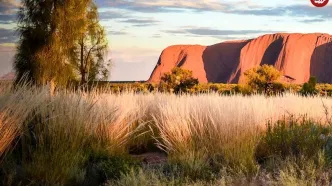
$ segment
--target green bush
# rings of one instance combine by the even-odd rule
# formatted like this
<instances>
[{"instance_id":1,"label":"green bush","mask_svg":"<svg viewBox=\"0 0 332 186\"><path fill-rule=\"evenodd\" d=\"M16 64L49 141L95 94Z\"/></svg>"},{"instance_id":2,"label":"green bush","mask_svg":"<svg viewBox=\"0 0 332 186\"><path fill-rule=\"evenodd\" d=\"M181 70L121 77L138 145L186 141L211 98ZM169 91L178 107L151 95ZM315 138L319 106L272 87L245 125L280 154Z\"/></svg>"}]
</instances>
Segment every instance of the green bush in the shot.
<instances>
[{"instance_id":1,"label":"green bush","mask_svg":"<svg viewBox=\"0 0 332 186\"><path fill-rule=\"evenodd\" d=\"M215 175L219 170L214 170L212 166L211 167L211 162L208 156L204 152L200 151L193 151L189 152L189 151L180 155L173 156L171 157L168 165L166 166L164 171L173 173L173 175L179 178L187 178L190 180L195 180L193 181L202 180L212 180L215 176Z\"/></svg>"},{"instance_id":2,"label":"green bush","mask_svg":"<svg viewBox=\"0 0 332 186\"><path fill-rule=\"evenodd\" d=\"M107 186L136 186L155 185L175 185L175 181L167 180L167 178L159 172L148 171L144 171L141 169L137 171L131 170L129 174L122 174L121 179L116 181L112 180L108 180Z\"/></svg>"},{"instance_id":3,"label":"green bush","mask_svg":"<svg viewBox=\"0 0 332 186\"><path fill-rule=\"evenodd\" d=\"M324 154L320 152L316 153L316 157L312 158L302 157L304 156L298 157L290 157L280 163L279 167L275 170L277 173L275 185L330 185L331 175L328 169L325 165L326 164Z\"/></svg>"},{"instance_id":4,"label":"green bush","mask_svg":"<svg viewBox=\"0 0 332 186\"><path fill-rule=\"evenodd\" d=\"M98 90L98 92L113 93L120 93L126 91L132 91L136 93L144 93L161 91L162 92L175 92L175 89L165 83L156 84L144 82L134 82L118 83L106 82L102 81L100 82L92 82L87 85L87 87L80 87L79 84L73 84L67 88L70 89L75 89L73 90L82 89L88 91ZM237 84L210 83L200 83L186 89L180 91L193 94L207 93L211 92L215 92L226 95L230 94L235 93L246 95L250 95L257 92L266 93L262 88L259 92L255 87L249 85ZM309 84L305 85L293 84L285 84L277 82L273 82L268 84L267 83L266 95L275 95L280 94L285 92L285 91L293 93L299 93L303 95L315 95L319 93L326 96L332 96L332 84L315 84L316 89L314 91L310 91Z\"/></svg>"},{"instance_id":5,"label":"green bush","mask_svg":"<svg viewBox=\"0 0 332 186\"><path fill-rule=\"evenodd\" d=\"M236 85L233 89L234 92L238 94L249 95L251 95L253 92L253 90L250 86L246 85L238 84L240 85Z\"/></svg>"},{"instance_id":6,"label":"green bush","mask_svg":"<svg viewBox=\"0 0 332 186\"><path fill-rule=\"evenodd\" d=\"M84 185L99 185L104 183L108 180L115 180L120 178L122 174L126 174L130 173L131 170L137 170L141 166L139 162L131 157L127 155L122 155L114 156L116 155L111 156L107 154L102 154L99 153L95 154L91 154L86 166L86 176L84 181Z\"/></svg>"},{"instance_id":7,"label":"green bush","mask_svg":"<svg viewBox=\"0 0 332 186\"><path fill-rule=\"evenodd\" d=\"M277 121L275 124L269 123L268 124L266 133L260 142L257 148L256 155L257 161L263 162L270 158L279 158L284 160L288 157L298 157L303 156L309 158L316 156L320 152L324 149L326 143L326 139L322 139L322 136L327 136L330 132L329 128L315 123L309 119L305 117L298 119L292 117L288 120L285 119Z\"/></svg>"},{"instance_id":8,"label":"green bush","mask_svg":"<svg viewBox=\"0 0 332 186\"><path fill-rule=\"evenodd\" d=\"M244 73L247 83L252 89L260 93L270 94L271 92L276 93L272 91L278 87L279 87L279 84L276 84L281 76L281 72L280 72L272 66L270 65L264 65L257 68L254 68L249 70Z\"/></svg>"},{"instance_id":9,"label":"green bush","mask_svg":"<svg viewBox=\"0 0 332 186\"><path fill-rule=\"evenodd\" d=\"M316 77L310 77L309 81L306 83L304 83L302 89L300 91L301 94L305 96L309 96L316 95L320 92L316 89L317 80Z\"/></svg>"},{"instance_id":10,"label":"green bush","mask_svg":"<svg viewBox=\"0 0 332 186\"><path fill-rule=\"evenodd\" d=\"M172 69L171 73L165 73L161 78L161 83L160 81L161 87L161 91L165 91L177 93L184 92L189 92L191 88L192 88L199 83L198 80L199 79L193 78L192 71L177 67Z\"/></svg>"},{"instance_id":11,"label":"green bush","mask_svg":"<svg viewBox=\"0 0 332 186\"><path fill-rule=\"evenodd\" d=\"M285 91L285 87L284 84L277 82L273 83L271 83L270 88L267 93L269 95L274 95L281 94Z\"/></svg>"}]
</instances>

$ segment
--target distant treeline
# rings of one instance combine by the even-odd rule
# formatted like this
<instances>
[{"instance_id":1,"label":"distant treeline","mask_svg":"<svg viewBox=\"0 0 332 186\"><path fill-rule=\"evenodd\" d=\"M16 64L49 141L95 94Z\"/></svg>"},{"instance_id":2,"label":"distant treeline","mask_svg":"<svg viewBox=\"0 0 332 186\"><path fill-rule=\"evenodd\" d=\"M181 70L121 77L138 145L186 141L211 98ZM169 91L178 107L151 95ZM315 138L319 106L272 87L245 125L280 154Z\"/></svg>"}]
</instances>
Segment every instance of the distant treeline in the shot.
<instances>
[{"instance_id":1,"label":"distant treeline","mask_svg":"<svg viewBox=\"0 0 332 186\"><path fill-rule=\"evenodd\" d=\"M168 90L163 85L155 83L149 83L145 81L101 81L91 82L87 86L89 90L93 89L97 89L111 92L116 93L127 91L132 91L137 93L162 92L171 92ZM244 84L235 84L213 83L200 83L191 88L185 92L188 93L209 93L213 92L223 94L236 94L238 93L248 95L256 93L257 92ZM303 84L279 84L281 85L276 92L277 93L291 92L294 93L300 93L303 87ZM321 83L316 85L316 89L320 95L332 96L332 84L327 84Z\"/></svg>"}]
</instances>

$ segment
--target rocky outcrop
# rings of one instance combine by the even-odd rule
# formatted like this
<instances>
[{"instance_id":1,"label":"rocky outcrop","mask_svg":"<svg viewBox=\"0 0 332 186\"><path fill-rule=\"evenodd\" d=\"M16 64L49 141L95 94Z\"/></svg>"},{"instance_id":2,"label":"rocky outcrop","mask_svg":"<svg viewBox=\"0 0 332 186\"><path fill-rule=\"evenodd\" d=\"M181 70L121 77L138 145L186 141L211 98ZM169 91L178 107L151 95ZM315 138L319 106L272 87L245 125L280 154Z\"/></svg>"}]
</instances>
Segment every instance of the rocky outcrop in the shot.
<instances>
[{"instance_id":1,"label":"rocky outcrop","mask_svg":"<svg viewBox=\"0 0 332 186\"><path fill-rule=\"evenodd\" d=\"M281 71L288 80L292 79L291 83L302 83L307 81L310 76L316 76L319 82L326 83L332 83L332 36L327 34L313 33L315 34L298 34L279 33L261 36L255 39L238 41L230 41L217 44L211 46L189 45L179 45L171 46L165 49L160 56L159 60L149 80L151 82L159 82L163 73L170 72L173 67L181 67L193 71L193 75L201 82L228 83L240 83L244 81L243 73L247 70L265 64L269 64L274 66Z\"/></svg>"},{"instance_id":2,"label":"rocky outcrop","mask_svg":"<svg viewBox=\"0 0 332 186\"><path fill-rule=\"evenodd\" d=\"M0 77L0 80L14 80L15 76L15 73L13 72L11 72L4 75L5 76Z\"/></svg>"}]
</instances>

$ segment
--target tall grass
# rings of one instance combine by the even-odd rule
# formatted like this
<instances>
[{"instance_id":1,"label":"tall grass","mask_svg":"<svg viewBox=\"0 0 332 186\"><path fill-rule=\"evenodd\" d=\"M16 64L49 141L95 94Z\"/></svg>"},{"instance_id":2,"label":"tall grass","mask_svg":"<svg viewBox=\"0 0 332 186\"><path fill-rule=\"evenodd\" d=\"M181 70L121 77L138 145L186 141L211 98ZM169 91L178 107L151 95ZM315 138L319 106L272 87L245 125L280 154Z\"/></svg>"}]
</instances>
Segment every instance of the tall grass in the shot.
<instances>
[{"instance_id":1,"label":"tall grass","mask_svg":"<svg viewBox=\"0 0 332 186\"><path fill-rule=\"evenodd\" d=\"M235 173L241 171L247 174L254 174L259 169L255 159L255 150L261 135L266 129L266 125L267 121L276 121L291 113L297 115L305 114L317 121L326 122L321 100L327 105L331 106L331 99L315 97L304 98L296 95L289 94L282 97L266 97L259 95L249 97L245 97L236 95L232 96L222 96L211 94L212 95L185 96L157 95L162 97L166 96L168 98L156 101L157 106L152 114L159 132L158 141L158 145L170 154L170 157L180 158L178 162L194 161L191 159L197 159L203 162L211 161L214 163L230 166Z\"/></svg>"},{"instance_id":2,"label":"tall grass","mask_svg":"<svg viewBox=\"0 0 332 186\"><path fill-rule=\"evenodd\" d=\"M16 138L20 136L23 132L23 126L26 121L29 120L29 115L32 111L43 103L47 96L46 92L33 88L23 87L19 89L12 91L9 89L3 89L0 92L0 157L7 152L9 147L13 146Z\"/></svg>"},{"instance_id":3,"label":"tall grass","mask_svg":"<svg viewBox=\"0 0 332 186\"><path fill-rule=\"evenodd\" d=\"M34 180L44 184L53 184L84 183L88 173L87 168L91 162L96 162L99 156L116 156L128 154L132 148L138 149L151 143L166 152L171 163L185 171L181 173L183 176L212 179L226 167L230 174L241 174L247 176L255 176L261 167L256 160L256 150L266 131L268 121L274 123L288 115L305 115L312 120L327 125L326 108L332 107L332 99L324 97L304 97L292 94L287 94L283 96L267 97L262 95L244 96L238 95L222 96L218 94L178 95L157 93L139 94L132 92L125 92L117 94L108 94L96 91L91 92L60 90L50 97L46 88L30 88L26 87L8 90L0 91L0 156L2 160L10 159L20 166L30 181Z\"/></svg>"}]
</instances>

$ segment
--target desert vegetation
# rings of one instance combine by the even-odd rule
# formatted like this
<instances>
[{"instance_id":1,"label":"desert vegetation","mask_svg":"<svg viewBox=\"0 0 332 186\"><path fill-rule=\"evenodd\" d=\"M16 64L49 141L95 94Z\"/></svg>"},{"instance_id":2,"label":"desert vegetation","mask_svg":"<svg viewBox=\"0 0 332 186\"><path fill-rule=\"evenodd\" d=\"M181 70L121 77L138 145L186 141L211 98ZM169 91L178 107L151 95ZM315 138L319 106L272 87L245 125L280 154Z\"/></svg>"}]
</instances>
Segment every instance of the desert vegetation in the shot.
<instances>
[{"instance_id":1,"label":"desert vegetation","mask_svg":"<svg viewBox=\"0 0 332 186\"><path fill-rule=\"evenodd\" d=\"M65 87L73 83L83 85L89 81L107 79L110 65L110 61L105 59L105 53L107 52L108 42L106 38L106 32L99 22L99 15L97 6L95 2L91 0L65 0L46 0L42 2L38 0L22 0L21 6L18 12L17 28L17 32L20 36L14 62L14 67L16 74L15 84L19 84L23 78L31 84L42 86L48 84L51 92L57 87Z\"/></svg>"},{"instance_id":2,"label":"desert vegetation","mask_svg":"<svg viewBox=\"0 0 332 186\"><path fill-rule=\"evenodd\" d=\"M179 93L199 94L206 93L218 93L223 95L238 94L244 95L263 94L267 96L280 95L286 93L291 93L300 94L304 96L317 95L328 96L332 95L332 84L318 84L316 77L310 77L307 83L301 84L296 84L286 83L281 81L282 73L272 66L270 65L263 65L256 68L250 69L244 72L245 82L241 84L206 83L199 83L197 79L193 77L192 72L188 70L176 67L169 73L165 73L161 78L160 83L137 82L133 83L123 83L95 82L91 82L88 87L92 87L117 93L130 90L131 91L143 93L154 92L166 92L178 94Z\"/></svg>"},{"instance_id":3,"label":"desert vegetation","mask_svg":"<svg viewBox=\"0 0 332 186\"><path fill-rule=\"evenodd\" d=\"M105 35L105 29L99 25L99 17L96 4L90 0L47 0L43 1L31 0L23 0L18 15L18 25L17 30L20 37L14 63L16 74L16 82L0 82L0 185L197 185L330 185L332 177L331 167L332 155L332 98L328 96L332 91L331 85L317 85L314 76L304 85L287 85L279 82L280 72L268 65L251 69L245 73L247 82L242 85L214 84L200 84L190 71L178 67L163 75L159 84L139 83L129 84L111 84L97 80L107 79L110 62L103 58L108 45Z\"/></svg>"},{"instance_id":4,"label":"desert vegetation","mask_svg":"<svg viewBox=\"0 0 332 186\"><path fill-rule=\"evenodd\" d=\"M0 142L0 179L2 185L166 185L237 185L241 184L286 185L329 185L331 179L330 164L332 156L331 120L332 98L326 97L286 93L282 95L269 97L259 94L244 96L239 94L223 95L217 93L197 94L175 94L155 92L142 94L129 91L118 93L104 93L97 89L89 91L58 89L52 96L47 88L26 85L21 87L4 87L0 94L0 111L1 115L0 130L1 135ZM143 156L148 153L153 153L166 160L156 163L151 162Z\"/></svg>"}]
</instances>

